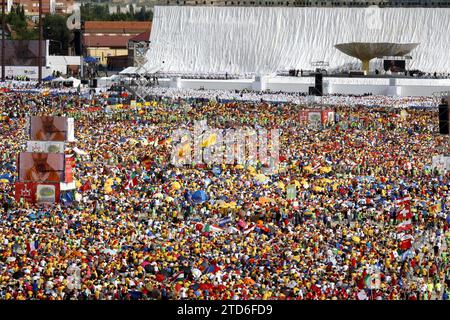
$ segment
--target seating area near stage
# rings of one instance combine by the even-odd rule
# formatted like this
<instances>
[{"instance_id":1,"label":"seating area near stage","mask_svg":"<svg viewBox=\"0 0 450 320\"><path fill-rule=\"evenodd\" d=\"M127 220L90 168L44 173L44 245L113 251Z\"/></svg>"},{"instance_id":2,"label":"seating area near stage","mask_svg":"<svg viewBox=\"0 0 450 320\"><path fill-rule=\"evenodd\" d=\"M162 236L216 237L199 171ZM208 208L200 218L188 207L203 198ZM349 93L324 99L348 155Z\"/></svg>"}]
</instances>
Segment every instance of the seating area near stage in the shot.
<instances>
[{"instance_id":1,"label":"seating area near stage","mask_svg":"<svg viewBox=\"0 0 450 320\"><path fill-rule=\"evenodd\" d=\"M429 96L436 92L443 91L448 91L450 88L450 79L427 79L405 78L380 78L358 77L359 78L324 77L323 84L324 94L361 94L369 92L379 95L398 96ZM233 79L229 80L219 79L203 79L159 78L159 84L163 87L191 89L243 90L245 89L261 91L268 91L279 92L277 91L308 93L308 88L314 85L314 77L290 77L276 76L266 78L262 77L262 82L255 79Z\"/></svg>"}]
</instances>

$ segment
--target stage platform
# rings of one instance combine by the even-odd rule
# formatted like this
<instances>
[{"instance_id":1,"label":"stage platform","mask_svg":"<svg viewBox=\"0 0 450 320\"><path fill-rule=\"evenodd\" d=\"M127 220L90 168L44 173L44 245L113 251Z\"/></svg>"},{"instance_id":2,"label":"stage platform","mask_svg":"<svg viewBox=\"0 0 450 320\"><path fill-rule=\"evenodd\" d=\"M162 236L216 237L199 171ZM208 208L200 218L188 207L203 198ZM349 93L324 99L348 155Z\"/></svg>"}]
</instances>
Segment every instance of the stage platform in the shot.
<instances>
[{"instance_id":1,"label":"stage platform","mask_svg":"<svg viewBox=\"0 0 450 320\"><path fill-rule=\"evenodd\" d=\"M345 94L345 95L370 93L375 95L398 96L430 96L437 92L450 91L450 79L412 78L406 78L390 77L392 78L363 76L359 77L330 77L324 76L323 81L323 88L324 94ZM246 89L250 90L263 91L268 90L272 92L294 92L309 93L309 87L314 86L314 77L288 77L284 76L268 77L261 76L250 79L216 80L210 79L185 79L179 78L163 79L159 79L160 86L165 87L190 89L235 90L242 90Z\"/></svg>"}]
</instances>

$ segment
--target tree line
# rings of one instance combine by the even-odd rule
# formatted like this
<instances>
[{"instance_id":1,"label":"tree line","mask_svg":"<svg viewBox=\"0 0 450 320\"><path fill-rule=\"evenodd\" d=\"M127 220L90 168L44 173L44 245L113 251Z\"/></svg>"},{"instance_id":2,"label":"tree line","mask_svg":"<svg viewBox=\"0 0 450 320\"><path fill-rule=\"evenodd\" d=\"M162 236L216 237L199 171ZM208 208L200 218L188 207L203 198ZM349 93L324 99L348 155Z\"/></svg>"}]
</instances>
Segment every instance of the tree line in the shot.
<instances>
[{"instance_id":1,"label":"tree line","mask_svg":"<svg viewBox=\"0 0 450 320\"><path fill-rule=\"evenodd\" d=\"M116 8L115 13L109 13L109 5L105 4L99 4L87 3L80 6L80 12L81 16L84 21L151 21L153 17L153 12L143 7L141 7L139 11L135 11L133 6L129 5L129 12L121 12L121 8L118 4Z\"/></svg>"}]
</instances>

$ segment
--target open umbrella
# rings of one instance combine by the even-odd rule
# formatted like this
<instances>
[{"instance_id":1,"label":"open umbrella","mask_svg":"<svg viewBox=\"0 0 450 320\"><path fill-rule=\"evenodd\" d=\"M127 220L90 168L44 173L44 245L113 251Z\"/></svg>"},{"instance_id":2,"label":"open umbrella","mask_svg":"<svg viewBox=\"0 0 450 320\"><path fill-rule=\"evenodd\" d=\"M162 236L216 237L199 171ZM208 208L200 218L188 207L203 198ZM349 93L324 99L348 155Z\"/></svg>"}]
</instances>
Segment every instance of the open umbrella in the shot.
<instances>
[{"instance_id":1,"label":"open umbrella","mask_svg":"<svg viewBox=\"0 0 450 320\"><path fill-rule=\"evenodd\" d=\"M192 200L196 203L202 203L206 201L207 200L207 196L204 190L198 190L192 194Z\"/></svg>"},{"instance_id":2,"label":"open umbrella","mask_svg":"<svg viewBox=\"0 0 450 320\"><path fill-rule=\"evenodd\" d=\"M88 56L84 58L84 61L87 63L93 63L97 62L97 59L96 58L91 56Z\"/></svg>"}]
</instances>

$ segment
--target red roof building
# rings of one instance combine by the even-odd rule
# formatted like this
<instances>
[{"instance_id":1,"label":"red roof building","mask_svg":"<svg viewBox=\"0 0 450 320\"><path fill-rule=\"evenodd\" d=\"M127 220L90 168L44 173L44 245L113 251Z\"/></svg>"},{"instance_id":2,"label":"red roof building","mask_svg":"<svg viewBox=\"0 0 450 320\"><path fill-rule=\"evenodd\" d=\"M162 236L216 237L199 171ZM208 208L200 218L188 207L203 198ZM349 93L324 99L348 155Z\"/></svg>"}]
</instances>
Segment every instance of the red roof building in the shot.
<instances>
[{"instance_id":1,"label":"red roof building","mask_svg":"<svg viewBox=\"0 0 450 320\"><path fill-rule=\"evenodd\" d=\"M148 33L148 37L150 35L151 25L151 21L86 21L84 26L83 39L83 44L86 49L88 55L99 58L102 64L106 65L108 57L115 56L121 56L128 55L128 44L130 40L144 33Z\"/></svg>"}]
</instances>

